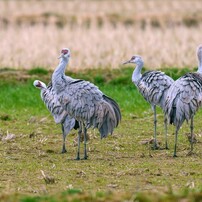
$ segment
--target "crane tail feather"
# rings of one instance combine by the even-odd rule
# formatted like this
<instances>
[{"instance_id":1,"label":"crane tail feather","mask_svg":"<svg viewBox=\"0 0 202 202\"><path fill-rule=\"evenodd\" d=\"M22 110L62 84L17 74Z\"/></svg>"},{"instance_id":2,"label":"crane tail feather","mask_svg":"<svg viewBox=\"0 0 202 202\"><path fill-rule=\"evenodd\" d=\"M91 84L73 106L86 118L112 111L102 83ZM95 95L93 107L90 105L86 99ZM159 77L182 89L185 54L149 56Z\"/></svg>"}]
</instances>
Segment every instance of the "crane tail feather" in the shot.
<instances>
[{"instance_id":1,"label":"crane tail feather","mask_svg":"<svg viewBox=\"0 0 202 202\"><path fill-rule=\"evenodd\" d=\"M104 100L109 103L112 107L115 113L116 119L116 124L117 122L116 127L117 127L121 120L121 112L119 106L116 101L109 97L105 95L103 95Z\"/></svg>"},{"instance_id":2,"label":"crane tail feather","mask_svg":"<svg viewBox=\"0 0 202 202\"><path fill-rule=\"evenodd\" d=\"M100 120L98 124L98 129L100 133L101 139L107 137L109 133L112 134L115 127L117 127L119 123L121 120L121 114L120 109L117 103L112 99L104 95L103 96L104 101L102 104L102 113L99 113L99 120Z\"/></svg>"}]
</instances>

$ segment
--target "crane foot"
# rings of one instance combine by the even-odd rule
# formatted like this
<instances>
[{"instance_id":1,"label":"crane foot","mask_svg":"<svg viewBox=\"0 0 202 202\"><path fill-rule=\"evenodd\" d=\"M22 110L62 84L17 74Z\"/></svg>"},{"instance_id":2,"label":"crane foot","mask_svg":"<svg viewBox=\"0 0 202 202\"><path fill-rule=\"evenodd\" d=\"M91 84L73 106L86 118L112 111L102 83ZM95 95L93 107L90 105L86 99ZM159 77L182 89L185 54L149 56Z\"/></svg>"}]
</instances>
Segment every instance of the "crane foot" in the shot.
<instances>
[{"instance_id":1,"label":"crane foot","mask_svg":"<svg viewBox=\"0 0 202 202\"><path fill-rule=\"evenodd\" d=\"M159 148L161 150L168 150L170 149L166 146L167 147Z\"/></svg>"},{"instance_id":2,"label":"crane foot","mask_svg":"<svg viewBox=\"0 0 202 202\"><path fill-rule=\"evenodd\" d=\"M80 157L77 157L73 160L80 160Z\"/></svg>"},{"instance_id":3,"label":"crane foot","mask_svg":"<svg viewBox=\"0 0 202 202\"><path fill-rule=\"evenodd\" d=\"M67 153L67 152L66 148L65 150L63 150L62 149L61 154Z\"/></svg>"},{"instance_id":4,"label":"crane foot","mask_svg":"<svg viewBox=\"0 0 202 202\"><path fill-rule=\"evenodd\" d=\"M175 153L173 156L174 158L178 157Z\"/></svg>"},{"instance_id":5,"label":"crane foot","mask_svg":"<svg viewBox=\"0 0 202 202\"><path fill-rule=\"evenodd\" d=\"M151 149L154 150L159 150L161 148L159 146L155 145L156 146L152 146Z\"/></svg>"},{"instance_id":6,"label":"crane foot","mask_svg":"<svg viewBox=\"0 0 202 202\"><path fill-rule=\"evenodd\" d=\"M186 156L190 156L194 154L193 151L189 151Z\"/></svg>"}]
</instances>

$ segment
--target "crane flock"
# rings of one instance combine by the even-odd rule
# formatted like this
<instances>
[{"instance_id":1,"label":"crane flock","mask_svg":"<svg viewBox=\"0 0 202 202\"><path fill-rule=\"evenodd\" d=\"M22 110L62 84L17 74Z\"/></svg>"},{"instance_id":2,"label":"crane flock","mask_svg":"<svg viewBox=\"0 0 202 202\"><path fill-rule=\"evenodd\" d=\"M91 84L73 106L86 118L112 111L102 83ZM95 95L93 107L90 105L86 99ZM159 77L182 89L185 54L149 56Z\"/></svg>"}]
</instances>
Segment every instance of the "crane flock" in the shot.
<instances>
[{"instance_id":1,"label":"crane flock","mask_svg":"<svg viewBox=\"0 0 202 202\"><path fill-rule=\"evenodd\" d=\"M64 74L71 55L69 48L62 48L60 58L59 56L60 61L52 75L49 85L47 86L41 81L35 80L33 85L41 90L41 97L46 106L53 116L56 124L60 123L62 125L63 141L62 153L66 153L65 140L67 135L73 128L78 130L78 146L76 160L80 160L80 142L81 134L84 134L84 159L88 159L87 150L87 131L90 127L97 128L100 134L100 139L104 138L113 133L114 129L118 126L121 120L121 112L119 106L115 100L107 96L96 86L88 81L78 79L74 79ZM136 65L132 75L132 81L146 101L150 104L154 113L154 142L153 149L159 149L156 136L157 136L157 129L156 106L159 106L164 112L165 142L165 149L168 149L167 126L168 122L176 126L174 152L173 157L176 157L178 131L185 120L187 121L191 120L190 126L191 136L191 148L190 152L193 152L193 119L196 112L202 105L202 45L200 45L197 50L198 60L198 71L194 73L188 73L181 77L175 81L163 72L159 71L148 71L142 74L141 71L144 64L143 60L141 56L135 55L129 60L123 63L124 64L132 63Z\"/></svg>"}]
</instances>

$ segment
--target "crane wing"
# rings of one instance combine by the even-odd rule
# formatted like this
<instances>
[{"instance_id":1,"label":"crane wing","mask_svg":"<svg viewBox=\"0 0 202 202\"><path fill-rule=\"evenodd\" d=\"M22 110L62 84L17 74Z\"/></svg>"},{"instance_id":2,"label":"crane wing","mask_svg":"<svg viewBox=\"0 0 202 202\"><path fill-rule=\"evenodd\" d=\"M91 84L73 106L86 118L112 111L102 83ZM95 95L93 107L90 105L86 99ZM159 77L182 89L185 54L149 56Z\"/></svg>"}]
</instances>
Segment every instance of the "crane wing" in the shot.
<instances>
[{"instance_id":1,"label":"crane wing","mask_svg":"<svg viewBox=\"0 0 202 202\"><path fill-rule=\"evenodd\" d=\"M47 89L41 92L41 97L49 111L50 111L54 118L54 121L57 123L62 123L67 115L67 113L62 107L58 100L55 92L52 87L52 83L50 82L47 87Z\"/></svg>"},{"instance_id":2,"label":"crane wing","mask_svg":"<svg viewBox=\"0 0 202 202\"><path fill-rule=\"evenodd\" d=\"M67 134L74 128L75 124L75 119L72 118L68 115L67 115L63 123L64 131L65 134Z\"/></svg>"},{"instance_id":3,"label":"crane wing","mask_svg":"<svg viewBox=\"0 0 202 202\"><path fill-rule=\"evenodd\" d=\"M196 112L202 104L202 76L198 73L188 73L176 80L170 88L168 92L165 107L165 113L167 114L171 124L177 125L180 127L182 124L184 120L189 120Z\"/></svg>"},{"instance_id":4,"label":"crane wing","mask_svg":"<svg viewBox=\"0 0 202 202\"><path fill-rule=\"evenodd\" d=\"M95 111L95 103L102 99L103 93L93 84L87 81L81 80L73 80L72 82L68 83L68 84L64 90L58 94L59 100L64 109L67 111L70 116L72 116L79 121L82 121L87 120L86 125L89 125L91 121L91 117L94 115Z\"/></svg>"},{"instance_id":5,"label":"crane wing","mask_svg":"<svg viewBox=\"0 0 202 202\"><path fill-rule=\"evenodd\" d=\"M142 78L138 84L138 88L140 92L143 96L149 103L153 105L153 104L161 106L163 109L165 100L165 95L167 92L167 91L173 82L174 82L173 79L168 76L164 73L160 71L147 71L149 72L145 72L142 76Z\"/></svg>"}]
</instances>

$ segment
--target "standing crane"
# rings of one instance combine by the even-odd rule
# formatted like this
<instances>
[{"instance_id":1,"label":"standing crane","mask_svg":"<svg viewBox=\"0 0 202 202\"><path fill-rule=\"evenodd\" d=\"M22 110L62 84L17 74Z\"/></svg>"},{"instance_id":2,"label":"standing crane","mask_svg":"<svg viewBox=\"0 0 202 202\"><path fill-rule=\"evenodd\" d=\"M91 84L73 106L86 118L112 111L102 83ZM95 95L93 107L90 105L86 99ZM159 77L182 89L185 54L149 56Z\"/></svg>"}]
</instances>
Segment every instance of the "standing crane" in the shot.
<instances>
[{"instance_id":1,"label":"standing crane","mask_svg":"<svg viewBox=\"0 0 202 202\"><path fill-rule=\"evenodd\" d=\"M50 82L47 87L46 84L41 81L37 80L35 80L33 84L35 87L40 89L41 91L41 98L45 104L49 111L50 111L54 118L54 121L58 124L60 123L62 127L63 141L62 152L60 153L66 153L66 149L65 142L66 137L73 128L75 129L79 128L78 123L75 119L70 117L67 113L62 107L57 99L55 91L53 90L52 83Z\"/></svg>"},{"instance_id":2,"label":"standing crane","mask_svg":"<svg viewBox=\"0 0 202 202\"><path fill-rule=\"evenodd\" d=\"M178 132L181 126L186 119L187 123L191 118L190 126L191 138L190 142L191 146L190 154L193 150L193 144L194 140L193 129L194 129L193 120L195 114L202 104L202 45L200 45L197 50L198 62L198 71L194 73L188 73L176 80L171 86L167 94L166 102L165 107L165 113L167 116L170 123L171 124L175 125L176 129L175 130L175 138L174 153L173 157L177 157L176 153L177 145Z\"/></svg>"},{"instance_id":3,"label":"standing crane","mask_svg":"<svg viewBox=\"0 0 202 202\"><path fill-rule=\"evenodd\" d=\"M78 79L74 79L70 77L65 75L65 70L69 60L70 56L70 51L67 47L61 50L60 61L52 76L52 80L53 88L57 95L59 101L62 106L67 112L68 114L79 122L78 141L78 148L76 160L80 160L80 136L83 130L84 136L84 159L87 159L86 141L86 137L87 129L91 127L98 128L100 135L101 139L107 137L108 133L112 134L115 127L117 127L121 119L121 113L118 104L112 99L102 93L98 88L98 87L91 83L90 82Z\"/></svg>"},{"instance_id":4,"label":"standing crane","mask_svg":"<svg viewBox=\"0 0 202 202\"><path fill-rule=\"evenodd\" d=\"M163 110L165 106L165 100L167 92L173 82L174 82L173 79L168 76L164 73L160 71L148 71L141 75L141 71L144 64L143 59L140 57L142 56L134 55L131 59L123 63L124 64L132 63L136 64L135 70L133 71L132 78L132 82L135 84L139 91L147 102L149 102L151 106L154 113L154 144L153 149L159 149L159 147L157 143L156 132L157 125L156 110L156 105L160 106ZM168 149L167 134L167 119L165 115L164 119L165 135L165 148Z\"/></svg>"}]
</instances>

